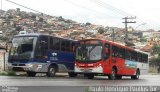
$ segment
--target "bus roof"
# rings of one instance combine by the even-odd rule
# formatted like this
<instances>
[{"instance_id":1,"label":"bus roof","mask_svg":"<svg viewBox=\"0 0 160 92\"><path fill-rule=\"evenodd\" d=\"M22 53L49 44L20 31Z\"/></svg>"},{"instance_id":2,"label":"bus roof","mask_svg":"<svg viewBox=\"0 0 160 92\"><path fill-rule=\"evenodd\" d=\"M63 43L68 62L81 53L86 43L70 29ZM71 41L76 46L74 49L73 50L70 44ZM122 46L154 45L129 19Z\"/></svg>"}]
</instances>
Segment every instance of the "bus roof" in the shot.
<instances>
[{"instance_id":1,"label":"bus roof","mask_svg":"<svg viewBox=\"0 0 160 92\"><path fill-rule=\"evenodd\" d=\"M24 36L36 36L43 35L45 34L35 33L28 33L26 34L21 34L15 35L15 37Z\"/></svg>"},{"instance_id":2,"label":"bus roof","mask_svg":"<svg viewBox=\"0 0 160 92\"><path fill-rule=\"evenodd\" d=\"M149 53L145 52L142 51L138 49L133 49L137 52L138 52L149 55Z\"/></svg>"},{"instance_id":3,"label":"bus roof","mask_svg":"<svg viewBox=\"0 0 160 92\"><path fill-rule=\"evenodd\" d=\"M149 54L147 53L142 51L129 47L123 45L118 43L107 40L103 39L81 39L83 40L79 40L82 41L95 40L103 41L104 42L108 42L117 46L121 46L120 47L128 49L134 51L145 54Z\"/></svg>"},{"instance_id":4,"label":"bus roof","mask_svg":"<svg viewBox=\"0 0 160 92\"><path fill-rule=\"evenodd\" d=\"M93 39L83 39L78 41L84 41L93 40L97 40L102 41L102 39L97 39L91 38Z\"/></svg>"},{"instance_id":5,"label":"bus roof","mask_svg":"<svg viewBox=\"0 0 160 92\"><path fill-rule=\"evenodd\" d=\"M42 36L48 36L62 39L69 40L76 41L78 40L69 39L61 37L59 37L47 34L35 33L27 33L29 34L24 34L16 35L13 37L18 37L31 36L37 36L35 37Z\"/></svg>"},{"instance_id":6,"label":"bus roof","mask_svg":"<svg viewBox=\"0 0 160 92\"><path fill-rule=\"evenodd\" d=\"M133 49L131 48L130 48L121 44L107 40L103 39L97 39L91 38L93 39L83 39L79 41L83 41L96 40L106 42L108 42L115 45L119 45L118 46L130 49Z\"/></svg>"}]
</instances>

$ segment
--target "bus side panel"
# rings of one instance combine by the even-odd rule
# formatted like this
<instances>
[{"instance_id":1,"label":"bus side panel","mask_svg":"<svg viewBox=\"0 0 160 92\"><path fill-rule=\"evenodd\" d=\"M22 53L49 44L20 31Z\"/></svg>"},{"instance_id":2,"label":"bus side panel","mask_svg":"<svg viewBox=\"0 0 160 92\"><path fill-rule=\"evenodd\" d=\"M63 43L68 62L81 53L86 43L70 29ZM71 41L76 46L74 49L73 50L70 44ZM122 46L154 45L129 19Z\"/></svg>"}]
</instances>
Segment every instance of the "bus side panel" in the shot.
<instances>
[{"instance_id":1,"label":"bus side panel","mask_svg":"<svg viewBox=\"0 0 160 92\"><path fill-rule=\"evenodd\" d=\"M103 62L103 72L106 74L111 74L112 73L112 69L114 66L117 67L117 74L122 75L124 75L126 73L125 68L124 60L120 58L111 58L107 61Z\"/></svg>"},{"instance_id":2,"label":"bus side panel","mask_svg":"<svg viewBox=\"0 0 160 92\"><path fill-rule=\"evenodd\" d=\"M136 71L136 66L138 65L134 62L126 60L119 58L115 57L117 58L110 59L109 61L103 63L103 70L104 74L111 74L112 70L112 69L114 66L117 67L117 74L120 75L134 75Z\"/></svg>"},{"instance_id":3,"label":"bus side panel","mask_svg":"<svg viewBox=\"0 0 160 92\"><path fill-rule=\"evenodd\" d=\"M148 72L148 68L149 70L148 66L149 68L148 63L144 63L138 62L137 64L137 68L141 69L140 70L140 74L143 75L147 74Z\"/></svg>"},{"instance_id":4,"label":"bus side panel","mask_svg":"<svg viewBox=\"0 0 160 92\"><path fill-rule=\"evenodd\" d=\"M111 72L111 67L112 67L110 63L111 62L111 58L106 61L104 61L102 62L103 72L105 74L110 74Z\"/></svg>"},{"instance_id":5,"label":"bus side panel","mask_svg":"<svg viewBox=\"0 0 160 92\"><path fill-rule=\"evenodd\" d=\"M135 75L137 67L137 62L129 60L125 60L125 68L126 74L124 75Z\"/></svg>"},{"instance_id":6,"label":"bus side panel","mask_svg":"<svg viewBox=\"0 0 160 92\"><path fill-rule=\"evenodd\" d=\"M56 52L50 52L49 56L49 60L53 62L56 62L58 65L63 66L64 65L67 70L68 68L69 72L70 70L73 71L74 69L75 55L74 53L71 53L58 51Z\"/></svg>"},{"instance_id":7,"label":"bus side panel","mask_svg":"<svg viewBox=\"0 0 160 92\"><path fill-rule=\"evenodd\" d=\"M48 71L48 67L50 63L47 63L48 60L49 62L48 58L41 58L43 59L38 58L40 59L36 58L34 59L33 59L31 63L33 64L33 68L32 68L34 72L47 72Z\"/></svg>"},{"instance_id":8,"label":"bus side panel","mask_svg":"<svg viewBox=\"0 0 160 92\"><path fill-rule=\"evenodd\" d=\"M126 74L125 67L125 60L120 58L115 58L116 62L115 60L115 65L113 65L117 67L117 73L118 75L122 75ZM112 60L112 62L113 62L113 61Z\"/></svg>"}]
</instances>

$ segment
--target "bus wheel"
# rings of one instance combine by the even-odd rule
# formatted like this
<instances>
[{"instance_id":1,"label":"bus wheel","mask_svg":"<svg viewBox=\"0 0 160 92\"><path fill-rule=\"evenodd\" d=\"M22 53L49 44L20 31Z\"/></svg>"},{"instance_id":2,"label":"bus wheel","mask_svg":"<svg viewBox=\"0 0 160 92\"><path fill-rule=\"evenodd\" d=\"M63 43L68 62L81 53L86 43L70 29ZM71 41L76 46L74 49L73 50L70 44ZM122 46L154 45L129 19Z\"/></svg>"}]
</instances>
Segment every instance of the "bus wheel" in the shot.
<instances>
[{"instance_id":1,"label":"bus wheel","mask_svg":"<svg viewBox=\"0 0 160 92\"><path fill-rule=\"evenodd\" d=\"M112 70L112 73L107 77L111 80L115 80L116 78L116 71L114 67Z\"/></svg>"},{"instance_id":2,"label":"bus wheel","mask_svg":"<svg viewBox=\"0 0 160 92\"><path fill-rule=\"evenodd\" d=\"M71 72L67 73L69 74L69 77L76 77L77 75L77 73Z\"/></svg>"},{"instance_id":3,"label":"bus wheel","mask_svg":"<svg viewBox=\"0 0 160 92\"><path fill-rule=\"evenodd\" d=\"M54 66L49 66L47 74L48 77L54 77L57 71L57 68Z\"/></svg>"},{"instance_id":4,"label":"bus wheel","mask_svg":"<svg viewBox=\"0 0 160 92\"><path fill-rule=\"evenodd\" d=\"M27 76L30 77L35 77L36 73L34 72L27 72Z\"/></svg>"},{"instance_id":5,"label":"bus wheel","mask_svg":"<svg viewBox=\"0 0 160 92\"><path fill-rule=\"evenodd\" d=\"M94 78L94 74L88 74L86 75L88 79L93 79Z\"/></svg>"},{"instance_id":6,"label":"bus wheel","mask_svg":"<svg viewBox=\"0 0 160 92\"><path fill-rule=\"evenodd\" d=\"M132 75L131 78L132 79L139 79L140 73L140 71L138 69L136 72L136 75Z\"/></svg>"},{"instance_id":7,"label":"bus wheel","mask_svg":"<svg viewBox=\"0 0 160 92\"><path fill-rule=\"evenodd\" d=\"M122 76L121 75L117 75L116 78L117 79L122 79Z\"/></svg>"}]
</instances>

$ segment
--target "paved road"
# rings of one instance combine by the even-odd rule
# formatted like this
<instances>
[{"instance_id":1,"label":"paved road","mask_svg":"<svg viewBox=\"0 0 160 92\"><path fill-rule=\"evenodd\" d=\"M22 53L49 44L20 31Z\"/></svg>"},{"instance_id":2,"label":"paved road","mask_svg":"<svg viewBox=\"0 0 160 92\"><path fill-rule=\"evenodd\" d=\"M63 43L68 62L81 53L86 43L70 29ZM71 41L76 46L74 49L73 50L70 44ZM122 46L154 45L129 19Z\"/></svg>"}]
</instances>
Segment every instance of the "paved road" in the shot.
<instances>
[{"instance_id":1,"label":"paved road","mask_svg":"<svg viewBox=\"0 0 160 92\"><path fill-rule=\"evenodd\" d=\"M17 91L20 92L34 92L31 90L35 90L35 85L37 88L42 90L38 91L35 92L44 92L45 89L50 90L48 89L52 90L49 92L63 92L62 90L66 90L67 89L71 91L64 91L67 92L75 92L75 89L73 88L77 88L79 91L76 92L85 92L81 90L83 89L78 88L80 87L80 86L85 88L86 90L86 87L95 86L159 86L160 88L160 75L141 75L139 80L131 80L130 77L125 77L121 80L108 80L108 77L96 77L93 79L87 79L81 76L79 77L74 78L70 78L66 75L59 75L57 76L52 78L46 77L32 77L18 76L14 77L4 76L0 76L0 86L21 86L21 90L22 89L26 91ZM57 88L57 91L54 91L52 89L56 90ZM58 91L59 89L62 91ZM70 87L69 89L67 88ZM45 91L48 92L50 91ZM30 88L27 88L28 87ZM25 90L26 89L28 90Z\"/></svg>"},{"instance_id":2,"label":"paved road","mask_svg":"<svg viewBox=\"0 0 160 92\"><path fill-rule=\"evenodd\" d=\"M81 76L79 77L74 78L70 78L66 75L62 76L63 75L58 75L58 76L50 78L48 77L32 77L18 76L14 77L4 76L0 76L0 85L3 86L118 86L116 85L127 86L134 85L136 86L141 85L145 86L149 85L154 86L160 86L160 75L141 75L139 80L131 80L130 77L126 77L121 80L108 80L108 77L103 77L99 76L94 78L95 79L88 79Z\"/></svg>"}]
</instances>

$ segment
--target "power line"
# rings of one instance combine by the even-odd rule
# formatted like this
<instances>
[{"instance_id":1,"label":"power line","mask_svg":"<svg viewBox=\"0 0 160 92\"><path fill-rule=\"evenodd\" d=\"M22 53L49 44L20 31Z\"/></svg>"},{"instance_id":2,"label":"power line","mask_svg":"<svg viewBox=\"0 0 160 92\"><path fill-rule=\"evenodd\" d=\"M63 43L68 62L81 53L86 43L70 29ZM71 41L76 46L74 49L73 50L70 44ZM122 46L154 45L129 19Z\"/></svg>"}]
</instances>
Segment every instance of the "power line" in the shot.
<instances>
[{"instance_id":1,"label":"power line","mask_svg":"<svg viewBox=\"0 0 160 92\"><path fill-rule=\"evenodd\" d=\"M125 16L129 15L131 15L121 10L110 5L103 2L104 1L98 0L89 0L92 2L102 7L110 10L118 14Z\"/></svg>"},{"instance_id":2,"label":"power line","mask_svg":"<svg viewBox=\"0 0 160 92\"><path fill-rule=\"evenodd\" d=\"M76 3L72 2L69 0L64 0L64 1L69 3L77 7L83 8L83 9L91 11L102 14L104 14L110 17L114 17L112 16L111 16L103 12L104 13L94 10L95 9L91 9L83 5L80 5Z\"/></svg>"},{"instance_id":3,"label":"power line","mask_svg":"<svg viewBox=\"0 0 160 92\"><path fill-rule=\"evenodd\" d=\"M136 16L136 15L129 13L115 7L105 3L106 2L104 2L100 0L89 0L92 2L104 8L109 9L112 11L113 11L118 14L125 16ZM151 20L142 19L144 18L136 17L140 19L139 20L143 23L145 22L145 24L148 20L149 21ZM152 27L150 26L154 27L154 25L150 24L147 26ZM147 21L144 21L145 20Z\"/></svg>"},{"instance_id":4,"label":"power line","mask_svg":"<svg viewBox=\"0 0 160 92\"><path fill-rule=\"evenodd\" d=\"M100 6L111 10L112 11L113 11L118 14L125 16L136 16L133 14L131 14L117 8L108 4L107 4L104 2L100 0L89 0L92 2ZM5 0L11 3L25 8L36 12L39 13L43 14L45 13L36 10L23 5L17 3L9 0ZM84 6L76 4L67 0L63 0L66 1L67 1L76 6L78 6L85 9L99 13L103 14L101 13L103 12L99 12L92 9L87 8ZM139 20L143 21L141 22L147 22L141 19L143 18L139 18ZM108 16L112 17L114 16L107 15L109 14L103 13ZM154 27L154 25L150 24L147 26L151 25L150 26ZM1 10L2 8L2 0L1 1ZM49 15L47 14L46 14L44 15ZM149 20L148 20L146 21L151 21Z\"/></svg>"},{"instance_id":5,"label":"power line","mask_svg":"<svg viewBox=\"0 0 160 92\"><path fill-rule=\"evenodd\" d=\"M45 14L41 12L33 9L25 6L12 1L8 0L5 0L11 3L22 7L33 11L38 13ZM47 14L46 13L46 15L47 15Z\"/></svg>"}]
</instances>

